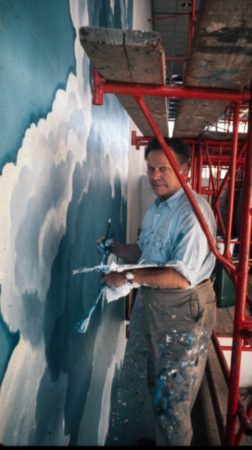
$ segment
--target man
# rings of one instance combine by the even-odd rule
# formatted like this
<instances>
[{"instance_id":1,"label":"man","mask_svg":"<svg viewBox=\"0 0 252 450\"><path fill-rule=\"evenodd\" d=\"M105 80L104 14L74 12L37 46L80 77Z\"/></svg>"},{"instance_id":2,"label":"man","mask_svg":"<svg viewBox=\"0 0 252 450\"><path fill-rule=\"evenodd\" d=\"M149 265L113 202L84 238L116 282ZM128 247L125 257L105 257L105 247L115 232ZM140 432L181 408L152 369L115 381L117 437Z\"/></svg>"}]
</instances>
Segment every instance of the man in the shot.
<instances>
[{"instance_id":1,"label":"man","mask_svg":"<svg viewBox=\"0 0 252 450\"><path fill-rule=\"evenodd\" d=\"M215 323L215 296L210 277L215 264L215 257L211 251L206 237L179 180L158 141L154 139L146 146L145 153L149 182L157 198L146 212L137 244L125 244L114 241L112 245L112 253L130 263L139 261L143 264L158 264L159 267L134 269L129 272L113 272L104 276L103 281L110 287L118 287L126 283L136 283L140 285L136 301L142 301L145 336L148 348L148 361L147 376L156 422L156 445L190 445L192 438L191 411L203 377L206 361L208 343ZM178 138L169 138L166 142L179 167L179 172L187 177L190 167L190 149ZM197 193L192 192L215 239L216 225L213 213L207 201Z\"/></svg>"}]
</instances>

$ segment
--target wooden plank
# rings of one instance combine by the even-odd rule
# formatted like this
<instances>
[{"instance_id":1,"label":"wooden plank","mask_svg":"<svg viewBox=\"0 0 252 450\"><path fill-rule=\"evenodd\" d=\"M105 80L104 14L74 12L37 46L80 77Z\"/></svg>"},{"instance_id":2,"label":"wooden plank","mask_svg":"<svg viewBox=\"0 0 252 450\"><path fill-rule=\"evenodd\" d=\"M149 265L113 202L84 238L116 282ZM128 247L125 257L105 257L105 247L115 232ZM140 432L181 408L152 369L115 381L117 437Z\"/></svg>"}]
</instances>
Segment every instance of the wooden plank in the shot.
<instances>
[{"instance_id":1,"label":"wooden plank","mask_svg":"<svg viewBox=\"0 0 252 450\"><path fill-rule=\"evenodd\" d=\"M122 31L118 29L94 28L90 27L82 27L79 31L80 41L83 47L93 64L105 79L113 81L118 81L120 80L129 82L131 78L126 55L123 44L124 37Z\"/></svg>"},{"instance_id":2,"label":"wooden plank","mask_svg":"<svg viewBox=\"0 0 252 450\"><path fill-rule=\"evenodd\" d=\"M160 35L156 32L145 32L129 30L124 31L125 37L125 51L130 65L130 69L132 77L132 81L135 83L159 84L165 84L165 55L163 46Z\"/></svg>"},{"instance_id":3,"label":"wooden plank","mask_svg":"<svg viewBox=\"0 0 252 450\"><path fill-rule=\"evenodd\" d=\"M108 81L112 81L161 85L165 85L165 56L163 44L159 34L153 31L149 32L144 32L136 30L128 30L101 28L81 27L79 33L81 43L92 63L103 77ZM164 135L168 137L168 107L166 98L160 97L145 97L145 100L157 124ZM119 100L138 127L141 132L145 135L154 135L142 112L132 96L122 95L118 95Z\"/></svg>"}]
</instances>

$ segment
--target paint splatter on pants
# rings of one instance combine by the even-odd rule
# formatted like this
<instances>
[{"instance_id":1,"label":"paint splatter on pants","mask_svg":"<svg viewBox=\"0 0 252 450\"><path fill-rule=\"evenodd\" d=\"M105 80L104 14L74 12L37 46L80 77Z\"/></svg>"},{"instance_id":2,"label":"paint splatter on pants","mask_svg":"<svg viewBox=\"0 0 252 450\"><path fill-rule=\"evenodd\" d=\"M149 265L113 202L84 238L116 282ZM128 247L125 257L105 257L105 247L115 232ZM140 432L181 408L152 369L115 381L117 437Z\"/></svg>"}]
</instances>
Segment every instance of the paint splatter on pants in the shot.
<instances>
[{"instance_id":1,"label":"paint splatter on pants","mask_svg":"<svg viewBox=\"0 0 252 450\"><path fill-rule=\"evenodd\" d=\"M207 357L208 345L216 319L216 300L212 284L209 280L196 287L188 290L180 289L158 289L141 287L139 293L142 297L145 331L148 347L147 377L156 419L156 444L160 446L169 445L191 445L192 436L191 411L199 389L204 373Z\"/></svg>"}]
</instances>

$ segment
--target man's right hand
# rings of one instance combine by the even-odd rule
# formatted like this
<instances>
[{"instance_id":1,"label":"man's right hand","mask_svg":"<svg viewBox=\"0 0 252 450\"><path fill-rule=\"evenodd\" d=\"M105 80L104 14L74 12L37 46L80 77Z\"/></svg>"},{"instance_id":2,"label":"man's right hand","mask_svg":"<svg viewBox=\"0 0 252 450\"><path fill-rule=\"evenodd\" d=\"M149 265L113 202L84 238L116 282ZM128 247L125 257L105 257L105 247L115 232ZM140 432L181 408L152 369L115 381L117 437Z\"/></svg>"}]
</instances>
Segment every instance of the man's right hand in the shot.
<instances>
[{"instance_id":1,"label":"man's right hand","mask_svg":"<svg viewBox=\"0 0 252 450\"><path fill-rule=\"evenodd\" d=\"M108 239L110 246L109 244L108 250L116 256L123 259L125 261L129 263L136 263L139 259L141 255L141 251L138 245L136 244L126 244L112 239ZM105 238L104 237L97 240L97 244L103 241L103 243Z\"/></svg>"}]
</instances>

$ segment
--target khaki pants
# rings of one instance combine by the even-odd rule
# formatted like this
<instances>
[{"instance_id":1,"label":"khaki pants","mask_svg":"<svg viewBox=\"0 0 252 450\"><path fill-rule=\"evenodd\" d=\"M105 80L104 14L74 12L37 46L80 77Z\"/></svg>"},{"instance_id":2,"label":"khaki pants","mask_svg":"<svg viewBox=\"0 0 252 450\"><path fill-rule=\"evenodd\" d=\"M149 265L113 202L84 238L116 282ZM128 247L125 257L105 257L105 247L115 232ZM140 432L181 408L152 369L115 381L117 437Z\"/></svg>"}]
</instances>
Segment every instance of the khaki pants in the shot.
<instances>
[{"instance_id":1,"label":"khaki pants","mask_svg":"<svg viewBox=\"0 0 252 450\"><path fill-rule=\"evenodd\" d=\"M192 438L191 411L199 389L204 373L207 357L208 345L216 319L216 303L215 294L210 279L194 288L188 290L180 289L160 289L141 287L138 294L142 298L145 334L148 348L147 375L156 421L156 444L161 446L170 445L190 445Z\"/></svg>"}]
</instances>

